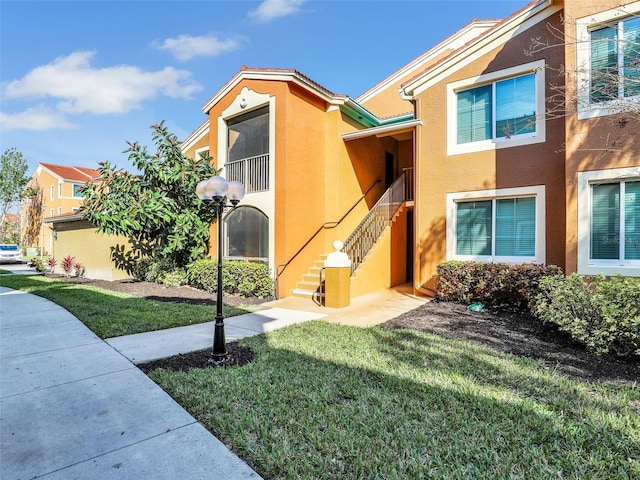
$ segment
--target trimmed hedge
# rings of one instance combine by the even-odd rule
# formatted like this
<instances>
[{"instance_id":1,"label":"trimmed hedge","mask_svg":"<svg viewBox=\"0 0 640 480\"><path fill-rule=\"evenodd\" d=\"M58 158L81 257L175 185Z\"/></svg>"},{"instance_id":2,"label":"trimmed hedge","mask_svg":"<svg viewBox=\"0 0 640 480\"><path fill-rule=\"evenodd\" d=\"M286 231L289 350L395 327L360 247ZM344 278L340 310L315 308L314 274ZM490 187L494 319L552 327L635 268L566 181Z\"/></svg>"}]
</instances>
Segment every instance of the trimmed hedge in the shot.
<instances>
[{"instance_id":1,"label":"trimmed hedge","mask_svg":"<svg viewBox=\"0 0 640 480\"><path fill-rule=\"evenodd\" d=\"M540 281L543 277L562 274L561 268L554 266L523 264L487 263L472 261L447 261L437 266L437 273L438 281L436 291L436 299L443 301L455 301L463 303L481 302L492 307L525 312L529 311L531 303L539 292L538 287Z\"/></svg>"},{"instance_id":2,"label":"trimmed hedge","mask_svg":"<svg viewBox=\"0 0 640 480\"><path fill-rule=\"evenodd\" d=\"M540 280L540 290L533 312L541 321L555 324L589 349L598 353L609 353L622 357L640 356L640 278L624 278L620 276L609 278L600 275L586 279L576 274L568 276L553 276Z\"/></svg>"},{"instance_id":3,"label":"trimmed hedge","mask_svg":"<svg viewBox=\"0 0 640 480\"><path fill-rule=\"evenodd\" d=\"M236 294L246 297L268 298L273 294L273 284L268 267L264 264L240 261L223 261L223 292L227 294ZM187 268L187 274L190 285L213 293L217 291L217 261L212 259L204 259L192 263Z\"/></svg>"}]
</instances>

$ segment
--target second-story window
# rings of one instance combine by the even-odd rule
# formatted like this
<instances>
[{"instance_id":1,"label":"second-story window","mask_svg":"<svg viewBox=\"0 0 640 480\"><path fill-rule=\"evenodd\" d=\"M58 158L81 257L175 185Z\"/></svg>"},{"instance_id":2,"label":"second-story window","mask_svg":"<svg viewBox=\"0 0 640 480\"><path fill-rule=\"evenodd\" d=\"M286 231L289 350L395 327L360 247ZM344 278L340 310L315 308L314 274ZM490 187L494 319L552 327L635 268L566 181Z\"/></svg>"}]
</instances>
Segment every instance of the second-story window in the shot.
<instances>
[{"instance_id":1,"label":"second-story window","mask_svg":"<svg viewBox=\"0 0 640 480\"><path fill-rule=\"evenodd\" d=\"M528 74L457 92L457 143L461 144L479 141L513 137L519 135L536 133L536 95L535 74Z\"/></svg>"},{"instance_id":2,"label":"second-story window","mask_svg":"<svg viewBox=\"0 0 640 480\"><path fill-rule=\"evenodd\" d=\"M54 200L55 196L55 187L56 186L52 185L50 187L50 200Z\"/></svg>"},{"instance_id":3,"label":"second-story window","mask_svg":"<svg viewBox=\"0 0 640 480\"><path fill-rule=\"evenodd\" d=\"M227 180L238 180L244 184L248 193L268 190L269 186L269 109L264 107L229 120L227 124L227 160L225 167Z\"/></svg>"},{"instance_id":4,"label":"second-story window","mask_svg":"<svg viewBox=\"0 0 640 480\"><path fill-rule=\"evenodd\" d=\"M80 197L82 197L82 192L81 194L80 190L82 187L82 185L74 184L73 187L73 196L77 198Z\"/></svg>"},{"instance_id":5,"label":"second-story window","mask_svg":"<svg viewBox=\"0 0 640 480\"><path fill-rule=\"evenodd\" d=\"M633 17L600 26L590 31L590 47L591 51L590 72L590 96L591 102L598 103L632 96L640 95L640 17Z\"/></svg>"}]
</instances>

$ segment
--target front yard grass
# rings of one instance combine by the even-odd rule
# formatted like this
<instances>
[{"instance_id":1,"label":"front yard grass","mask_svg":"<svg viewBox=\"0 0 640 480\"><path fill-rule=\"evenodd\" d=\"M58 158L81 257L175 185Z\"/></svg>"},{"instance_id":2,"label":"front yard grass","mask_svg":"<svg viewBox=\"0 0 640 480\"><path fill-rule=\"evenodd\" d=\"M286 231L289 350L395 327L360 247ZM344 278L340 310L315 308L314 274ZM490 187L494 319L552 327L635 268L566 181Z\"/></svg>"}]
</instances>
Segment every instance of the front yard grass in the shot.
<instances>
[{"instance_id":1,"label":"front yard grass","mask_svg":"<svg viewBox=\"0 0 640 480\"><path fill-rule=\"evenodd\" d=\"M107 338L212 321L215 313L215 306L165 302L150 300L86 285L69 283L37 275L2 275L0 279L0 286L17 289L46 298L63 307L75 316L101 338ZM243 309L225 306L223 310L226 318L247 312Z\"/></svg>"},{"instance_id":2,"label":"front yard grass","mask_svg":"<svg viewBox=\"0 0 640 480\"><path fill-rule=\"evenodd\" d=\"M322 322L308 322L240 341L256 352L255 362L240 368L191 370L187 373L155 369L148 375L266 479L528 479L640 479L640 392L638 388L606 386L571 380L556 372L543 369L538 361L499 353L483 347L408 330L361 329Z\"/></svg>"}]
</instances>

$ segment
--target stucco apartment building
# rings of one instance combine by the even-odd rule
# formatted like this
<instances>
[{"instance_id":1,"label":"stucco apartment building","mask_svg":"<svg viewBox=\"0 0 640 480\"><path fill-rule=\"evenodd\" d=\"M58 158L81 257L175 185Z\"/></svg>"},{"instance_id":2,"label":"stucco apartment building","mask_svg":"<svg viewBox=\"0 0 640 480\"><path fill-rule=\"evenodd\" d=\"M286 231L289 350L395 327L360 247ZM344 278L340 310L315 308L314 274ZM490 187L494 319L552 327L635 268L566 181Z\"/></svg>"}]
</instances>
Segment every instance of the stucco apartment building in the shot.
<instances>
[{"instance_id":1,"label":"stucco apartment building","mask_svg":"<svg viewBox=\"0 0 640 480\"><path fill-rule=\"evenodd\" d=\"M640 97L640 2L604 0L541 0L531 2L505 19L474 21L355 98L336 94L297 71L244 67L204 104L205 122L182 143L189 157L207 151L229 180L241 180L248 188L240 207L224 218L225 257L263 261L271 267L277 280L278 296L314 294L318 288L323 255L332 251L333 240L342 240L355 265L350 284L352 296L408 282L415 290L430 293L438 263L451 259L559 265L568 273L640 276L640 140L637 126Z\"/></svg>"},{"instance_id":2,"label":"stucco apartment building","mask_svg":"<svg viewBox=\"0 0 640 480\"><path fill-rule=\"evenodd\" d=\"M39 163L34 172L26 188L39 190L41 194L27 199L23 202L21 211L22 233L23 244L27 246L44 246L44 252L52 253L53 249L53 240L52 229L47 226L51 218L71 214L77 211L83 200L80 191L81 187L99 176L99 172L93 168L64 166L48 163Z\"/></svg>"}]
</instances>

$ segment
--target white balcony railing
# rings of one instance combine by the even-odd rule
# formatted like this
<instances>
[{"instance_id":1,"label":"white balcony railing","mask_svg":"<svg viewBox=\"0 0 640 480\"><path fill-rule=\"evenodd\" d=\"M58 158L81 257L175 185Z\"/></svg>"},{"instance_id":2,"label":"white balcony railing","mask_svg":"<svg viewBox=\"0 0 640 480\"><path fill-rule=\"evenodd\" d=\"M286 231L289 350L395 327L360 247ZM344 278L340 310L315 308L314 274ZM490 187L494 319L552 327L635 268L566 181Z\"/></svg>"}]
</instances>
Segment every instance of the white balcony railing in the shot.
<instances>
[{"instance_id":1,"label":"white balcony railing","mask_svg":"<svg viewBox=\"0 0 640 480\"><path fill-rule=\"evenodd\" d=\"M263 155L255 156L226 163L225 166L226 179L230 181L234 180L242 182L246 189L246 193L260 192L269 190L269 153Z\"/></svg>"}]
</instances>

